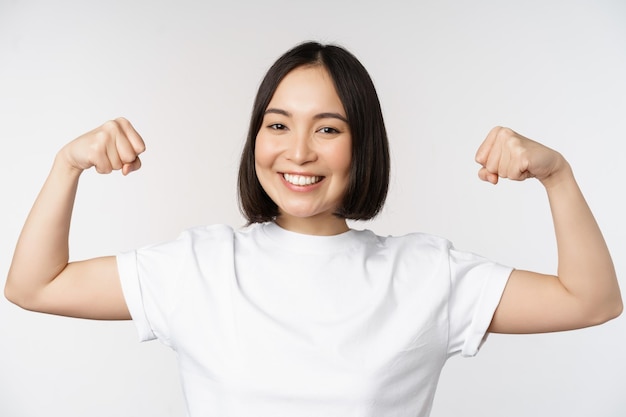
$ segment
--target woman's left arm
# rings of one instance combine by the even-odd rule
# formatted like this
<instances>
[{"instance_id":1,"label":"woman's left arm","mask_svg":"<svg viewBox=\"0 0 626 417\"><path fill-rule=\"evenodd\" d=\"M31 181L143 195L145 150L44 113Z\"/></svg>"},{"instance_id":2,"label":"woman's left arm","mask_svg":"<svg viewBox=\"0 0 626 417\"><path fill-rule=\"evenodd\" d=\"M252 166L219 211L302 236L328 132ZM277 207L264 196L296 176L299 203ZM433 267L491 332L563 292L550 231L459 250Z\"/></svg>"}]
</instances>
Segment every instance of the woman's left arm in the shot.
<instances>
[{"instance_id":1,"label":"woman's left arm","mask_svg":"<svg viewBox=\"0 0 626 417\"><path fill-rule=\"evenodd\" d=\"M499 178L522 180L533 177L542 183L547 192L554 224L558 253L558 276L547 275L521 270L513 270L488 330L497 333L535 333L568 330L601 324L616 317L622 312L623 304L615 271L611 257L601 232L578 186L570 166L561 154L507 128L495 127L489 134L476 154L476 161L482 166L478 176L483 180L496 184Z\"/></svg>"}]
</instances>

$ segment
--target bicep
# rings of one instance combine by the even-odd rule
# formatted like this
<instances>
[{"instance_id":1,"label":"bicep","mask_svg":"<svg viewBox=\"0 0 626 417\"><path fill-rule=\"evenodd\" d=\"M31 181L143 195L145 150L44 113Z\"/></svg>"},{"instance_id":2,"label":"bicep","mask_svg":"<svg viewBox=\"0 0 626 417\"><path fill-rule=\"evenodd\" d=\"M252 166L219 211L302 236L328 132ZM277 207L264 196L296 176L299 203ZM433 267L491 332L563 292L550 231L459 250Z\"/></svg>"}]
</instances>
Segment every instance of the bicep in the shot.
<instances>
[{"instance_id":1,"label":"bicep","mask_svg":"<svg viewBox=\"0 0 626 417\"><path fill-rule=\"evenodd\" d=\"M117 266L116 257L110 256L69 263L55 279L38 292L32 310L53 314L81 318L107 320L127 320L131 318L123 294Z\"/></svg>"},{"instance_id":2,"label":"bicep","mask_svg":"<svg viewBox=\"0 0 626 417\"><path fill-rule=\"evenodd\" d=\"M521 270L514 270L510 276L488 331L494 333L538 333L570 330L589 326L593 324L580 302L567 289L556 276L542 274Z\"/></svg>"}]
</instances>

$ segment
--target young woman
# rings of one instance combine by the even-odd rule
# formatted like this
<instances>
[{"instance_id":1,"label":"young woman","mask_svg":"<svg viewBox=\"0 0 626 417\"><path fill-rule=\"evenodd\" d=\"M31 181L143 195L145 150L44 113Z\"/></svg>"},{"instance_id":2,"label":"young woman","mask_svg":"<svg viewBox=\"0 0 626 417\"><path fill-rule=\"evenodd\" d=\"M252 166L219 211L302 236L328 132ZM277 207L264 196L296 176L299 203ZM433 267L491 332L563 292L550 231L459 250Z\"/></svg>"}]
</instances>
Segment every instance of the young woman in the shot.
<instances>
[{"instance_id":1,"label":"young woman","mask_svg":"<svg viewBox=\"0 0 626 417\"><path fill-rule=\"evenodd\" d=\"M388 142L377 96L367 72L353 55L339 47L306 42L283 54L269 70L259 89L241 162L239 180L240 207L250 224L239 231L223 225L195 228L183 233L177 240L118 255L68 263L68 237L71 214L79 177L84 170L93 167L102 174L119 169L125 175L140 168L144 141L126 119L112 120L67 144L60 152L22 230L4 291L8 299L26 309L69 316L102 319L133 319L143 341L157 338L177 352L189 416L428 416L439 375L447 358L454 354L475 355L488 332L523 333L556 331L598 325L621 314L622 302L610 254L566 160L558 153L507 128L494 127L477 152L480 179L496 184L499 178L522 180L533 177L544 185L550 202L558 246L558 277L515 269L455 249L446 239L415 233L399 237L385 237L349 228L346 219L371 219L381 210L387 191L389 170Z\"/></svg>"}]
</instances>

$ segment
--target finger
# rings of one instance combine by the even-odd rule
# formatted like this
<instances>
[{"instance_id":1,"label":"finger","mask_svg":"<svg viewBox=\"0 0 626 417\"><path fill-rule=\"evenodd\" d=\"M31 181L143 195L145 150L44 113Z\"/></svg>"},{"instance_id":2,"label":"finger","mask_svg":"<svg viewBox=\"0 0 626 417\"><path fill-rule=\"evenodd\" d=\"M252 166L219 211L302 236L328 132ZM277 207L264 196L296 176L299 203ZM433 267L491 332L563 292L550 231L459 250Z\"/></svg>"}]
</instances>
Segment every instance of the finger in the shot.
<instances>
[{"instance_id":1,"label":"finger","mask_svg":"<svg viewBox=\"0 0 626 417\"><path fill-rule=\"evenodd\" d=\"M115 119L118 124L132 147L136 156L144 152L146 148L145 143L142 138L129 121L122 117Z\"/></svg>"},{"instance_id":2,"label":"finger","mask_svg":"<svg viewBox=\"0 0 626 417\"><path fill-rule=\"evenodd\" d=\"M481 180L487 182L494 184L497 184L499 179L498 175L489 172L486 168L482 167L478 172L478 175Z\"/></svg>"},{"instance_id":3,"label":"finger","mask_svg":"<svg viewBox=\"0 0 626 417\"><path fill-rule=\"evenodd\" d=\"M110 160L106 152L102 151L100 152L95 152L92 160L92 164L97 172L101 174L107 174L112 172L113 168L111 164Z\"/></svg>"},{"instance_id":4,"label":"finger","mask_svg":"<svg viewBox=\"0 0 626 417\"><path fill-rule=\"evenodd\" d=\"M120 140L119 138L119 134L117 134L114 140L109 140L106 144L106 155L109 161L110 165L113 170L119 170L123 167L123 162L120 156L116 142Z\"/></svg>"},{"instance_id":5,"label":"finger","mask_svg":"<svg viewBox=\"0 0 626 417\"><path fill-rule=\"evenodd\" d=\"M137 157L130 143L122 126L118 120L110 120L102 125L96 132L95 138L92 144L94 157L97 161L96 166L96 170L100 173L109 173L113 170L119 170L123 168L124 163L132 161Z\"/></svg>"},{"instance_id":6,"label":"finger","mask_svg":"<svg viewBox=\"0 0 626 417\"><path fill-rule=\"evenodd\" d=\"M127 175L141 168L141 161L139 157L135 157L137 158L133 161L129 163L125 163L122 168L122 174L126 176Z\"/></svg>"},{"instance_id":7,"label":"finger","mask_svg":"<svg viewBox=\"0 0 626 417\"><path fill-rule=\"evenodd\" d=\"M119 156L121 162L120 167L125 164L129 164L136 160L139 154L133 146L130 140L125 133L121 132L117 137L114 145L116 150L116 152Z\"/></svg>"},{"instance_id":8,"label":"finger","mask_svg":"<svg viewBox=\"0 0 626 417\"><path fill-rule=\"evenodd\" d=\"M506 142L500 144L500 148L501 150L498 162L497 175L502 178L510 178L511 171L515 172L515 169L511 167L512 160L511 155L510 149L506 146Z\"/></svg>"},{"instance_id":9,"label":"finger","mask_svg":"<svg viewBox=\"0 0 626 417\"><path fill-rule=\"evenodd\" d=\"M492 128L483 142L478 149L475 156L475 161L481 165L485 166L493 146L497 137L497 135L501 128L500 126L495 126L497 127Z\"/></svg>"},{"instance_id":10,"label":"finger","mask_svg":"<svg viewBox=\"0 0 626 417\"><path fill-rule=\"evenodd\" d=\"M485 162L483 165L486 170L490 173L497 176L500 175L499 169L500 167L500 162L502 158L502 151L503 153L502 144L498 140L494 140L493 144L491 146L489 153Z\"/></svg>"},{"instance_id":11,"label":"finger","mask_svg":"<svg viewBox=\"0 0 626 417\"><path fill-rule=\"evenodd\" d=\"M510 156L509 168L507 174L507 178L518 181L524 180L530 177L532 175L529 171L528 148L529 140L518 134L515 133L506 140L507 152Z\"/></svg>"},{"instance_id":12,"label":"finger","mask_svg":"<svg viewBox=\"0 0 626 417\"><path fill-rule=\"evenodd\" d=\"M95 170L99 173L103 174L110 173L113 168L108 153L108 145L111 141L111 133L106 129L101 127L79 138L80 143L86 144L82 151L83 155L79 157L79 164L84 169L94 166Z\"/></svg>"}]
</instances>

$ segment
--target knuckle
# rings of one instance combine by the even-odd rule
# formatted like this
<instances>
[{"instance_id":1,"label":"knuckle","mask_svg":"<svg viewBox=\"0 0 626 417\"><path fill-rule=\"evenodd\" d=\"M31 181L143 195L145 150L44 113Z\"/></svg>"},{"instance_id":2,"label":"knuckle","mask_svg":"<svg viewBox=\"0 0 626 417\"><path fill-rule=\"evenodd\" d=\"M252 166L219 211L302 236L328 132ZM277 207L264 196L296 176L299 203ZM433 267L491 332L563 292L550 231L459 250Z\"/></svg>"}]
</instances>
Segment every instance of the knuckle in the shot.
<instances>
[{"instance_id":1,"label":"knuckle","mask_svg":"<svg viewBox=\"0 0 626 417\"><path fill-rule=\"evenodd\" d=\"M96 132L94 139L91 143L89 148L91 154L98 155L106 153L106 149L109 136L106 132L98 131L100 132Z\"/></svg>"},{"instance_id":2,"label":"knuckle","mask_svg":"<svg viewBox=\"0 0 626 417\"><path fill-rule=\"evenodd\" d=\"M526 149L521 146L520 146L519 142L518 142L513 145L516 145L512 148L511 153L513 157L517 159L521 159L525 157L527 153Z\"/></svg>"},{"instance_id":3,"label":"knuckle","mask_svg":"<svg viewBox=\"0 0 626 417\"><path fill-rule=\"evenodd\" d=\"M522 139L518 136L514 134L510 135L505 138L505 143L508 149L514 154L518 154L522 152L523 152Z\"/></svg>"},{"instance_id":4,"label":"knuckle","mask_svg":"<svg viewBox=\"0 0 626 417\"><path fill-rule=\"evenodd\" d=\"M116 132L120 130L121 129L119 119L115 119L113 120L109 120L102 125L102 128L107 131L112 132Z\"/></svg>"},{"instance_id":5,"label":"knuckle","mask_svg":"<svg viewBox=\"0 0 626 417\"><path fill-rule=\"evenodd\" d=\"M104 128L102 129L98 129L98 130L94 132L94 141L91 143L96 144L104 144L108 141L111 136L110 132L106 129Z\"/></svg>"},{"instance_id":6,"label":"knuckle","mask_svg":"<svg viewBox=\"0 0 626 417\"><path fill-rule=\"evenodd\" d=\"M515 132L510 128L503 126L500 127L500 132L502 132L502 134L509 135L514 135Z\"/></svg>"},{"instance_id":7,"label":"knuckle","mask_svg":"<svg viewBox=\"0 0 626 417\"><path fill-rule=\"evenodd\" d=\"M501 125L497 127L499 133L504 134L512 131L511 129L505 126L501 126Z\"/></svg>"},{"instance_id":8,"label":"knuckle","mask_svg":"<svg viewBox=\"0 0 626 417\"><path fill-rule=\"evenodd\" d=\"M507 141L515 138L515 132L509 128L505 127L500 127L497 134L497 135L499 139Z\"/></svg>"}]
</instances>

